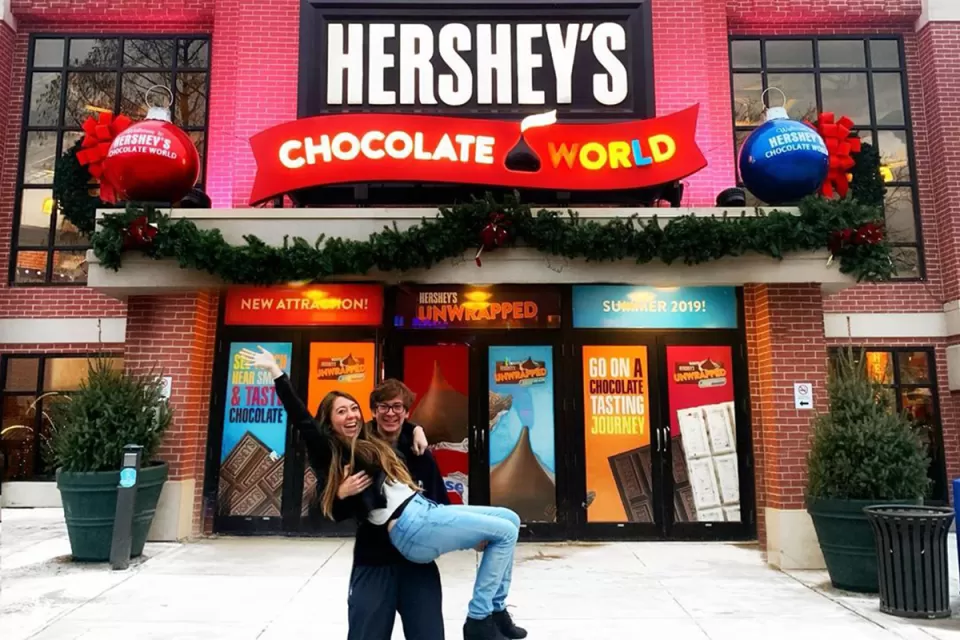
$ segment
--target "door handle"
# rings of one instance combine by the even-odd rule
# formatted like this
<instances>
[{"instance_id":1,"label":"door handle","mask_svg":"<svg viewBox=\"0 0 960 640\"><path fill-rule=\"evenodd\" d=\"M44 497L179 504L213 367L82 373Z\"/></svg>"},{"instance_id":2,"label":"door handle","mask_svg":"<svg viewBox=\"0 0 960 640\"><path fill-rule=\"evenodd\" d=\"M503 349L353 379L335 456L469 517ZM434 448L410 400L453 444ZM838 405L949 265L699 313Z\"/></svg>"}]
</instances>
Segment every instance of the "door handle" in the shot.
<instances>
[{"instance_id":1,"label":"door handle","mask_svg":"<svg viewBox=\"0 0 960 640\"><path fill-rule=\"evenodd\" d=\"M671 427L667 426L662 427L663 434L661 439L663 444L663 449L665 452L669 448L670 436L670 428Z\"/></svg>"},{"instance_id":2,"label":"door handle","mask_svg":"<svg viewBox=\"0 0 960 640\"><path fill-rule=\"evenodd\" d=\"M660 452L661 451L660 440L660 431L658 428L653 429L654 433L656 450L655 448L656 452Z\"/></svg>"}]
</instances>

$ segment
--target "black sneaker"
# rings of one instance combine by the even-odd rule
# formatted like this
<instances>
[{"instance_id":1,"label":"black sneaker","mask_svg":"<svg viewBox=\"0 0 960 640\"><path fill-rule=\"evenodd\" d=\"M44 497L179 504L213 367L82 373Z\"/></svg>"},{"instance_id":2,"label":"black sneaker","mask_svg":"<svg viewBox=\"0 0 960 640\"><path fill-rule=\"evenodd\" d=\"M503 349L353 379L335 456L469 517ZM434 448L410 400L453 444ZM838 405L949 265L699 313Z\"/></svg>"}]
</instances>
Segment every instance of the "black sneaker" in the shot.
<instances>
[{"instance_id":1,"label":"black sneaker","mask_svg":"<svg viewBox=\"0 0 960 640\"><path fill-rule=\"evenodd\" d=\"M509 640L519 640L527 637L528 634L526 630L515 625L510 614L506 609L502 611L494 612L491 616L502 635Z\"/></svg>"},{"instance_id":2,"label":"black sneaker","mask_svg":"<svg viewBox=\"0 0 960 640\"><path fill-rule=\"evenodd\" d=\"M479 619L467 618L463 628L464 640L507 640L500 631L494 620L495 614L483 619Z\"/></svg>"}]
</instances>

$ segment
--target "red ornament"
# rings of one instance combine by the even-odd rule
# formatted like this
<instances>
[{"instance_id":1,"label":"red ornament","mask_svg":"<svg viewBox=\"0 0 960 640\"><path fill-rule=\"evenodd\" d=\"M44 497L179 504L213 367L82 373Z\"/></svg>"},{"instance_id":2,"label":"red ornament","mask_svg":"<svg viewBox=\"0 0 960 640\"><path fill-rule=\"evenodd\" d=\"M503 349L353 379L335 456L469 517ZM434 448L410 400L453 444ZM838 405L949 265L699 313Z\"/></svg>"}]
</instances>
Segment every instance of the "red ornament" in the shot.
<instances>
[{"instance_id":1,"label":"red ornament","mask_svg":"<svg viewBox=\"0 0 960 640\"><path fill-rule=\"evenodd\" d=\"M501 246L505 245L509 239L509 234L502 214L497 213L490 216L490 222L480 231L480 247L475 257L475 261L478 267L482 266L480 256L484 250L492 251Z\"/></svg>"},{"instance_id":2,"label":"red ornament","mask_svg":"<svg viewBox=\"0 0 960 640\"><path fill-rule=\"evenodd\" d=\"M123 245L125 249L141 249L151 245L157 233L157 228L155 224L149 222L147 216L140 216L133 220L125 232L124 237Z\"/></svg>"},{"instance_id":3,"label":"red ornament","mask_svg":"<svg viewBox=\"0 0 960 640\"><path fill-rule=\"evenodd\" d=\"M176 203L190 192L199 177L199 155L192 141L187 134L170 122L169 110L152 106L146 120L133 124L114 140L104 161L104 176L113 186L119 199L141 202Z\"/></svg>"},{"instance_id":4,"label":"red ornament","mask_svg":"<svg viewBox=\"0 0 960 640\"><path fill-rule=\"evenodd\" d=\"M115 117L110 112L100 112L97 117L89 116L82 126L85 133L81 143L81 148L77 153L77 159L81 166L87 167L91 176L100 181L100 200L111 203L116 201L115 192L112 184L107 180L103 179L103 162L115 137L131 125L131 121L126 115L119 115Z\"/></svg>"},{"instance_id":5,"label":"red ornament","mask_svg":"<svg viewBox=\"0 0 960 640\"><path fill-rule=\"evenodd\" d=\"M862 147L860 138L850 134L855 122L845 116L836 121L834 113L826 112L821 114L815 124L806 123L816 130L824 140L829 154L829 168L827 177L821 188L821 194L828 198L833 197L834 193L838 194L841 198L846 196L849 190L850 179L849 172L856 165L850 154L860 152Z\"/></svg>"}]
</instances>

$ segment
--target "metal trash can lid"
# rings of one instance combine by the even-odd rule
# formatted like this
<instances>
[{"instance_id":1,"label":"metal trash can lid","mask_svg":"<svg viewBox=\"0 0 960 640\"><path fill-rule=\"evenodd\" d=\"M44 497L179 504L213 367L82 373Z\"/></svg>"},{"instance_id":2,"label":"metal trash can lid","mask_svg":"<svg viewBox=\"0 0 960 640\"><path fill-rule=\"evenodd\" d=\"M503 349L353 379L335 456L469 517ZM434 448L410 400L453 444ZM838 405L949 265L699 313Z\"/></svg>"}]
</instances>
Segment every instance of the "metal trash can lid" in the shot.
<instances>
[{"instance_id":1,"label":"metal trash can lid","mask_svg":"<svg viewBox=\"0 0 960 640\"><path fill-rule=\"evenodd\" d=\"M953 518L954 514L954 510L949 507L928 506L914 505L886 505L880 504L864 508L863 510L867 515L877 517L889 517L926 518L936 519L945 518Z\"/></svg>"}]
</instances>

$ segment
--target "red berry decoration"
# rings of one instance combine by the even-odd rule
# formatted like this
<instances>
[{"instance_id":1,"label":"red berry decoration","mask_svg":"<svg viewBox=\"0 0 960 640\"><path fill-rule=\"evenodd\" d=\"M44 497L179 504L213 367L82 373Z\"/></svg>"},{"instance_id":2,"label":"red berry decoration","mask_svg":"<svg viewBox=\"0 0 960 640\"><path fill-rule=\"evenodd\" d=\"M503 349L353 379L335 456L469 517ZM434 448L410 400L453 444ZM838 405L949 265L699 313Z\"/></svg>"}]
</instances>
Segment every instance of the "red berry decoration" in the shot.
<instances>
[{"instance_id":1,"label":"red berry decoration","mask_svg":"<svg viewBox=\"0 0 960 640\"><path fill-rule=\"evenodd\" d=\"M199 155L190 137L170 121L170 113L167 108L151 106L146 119L129 127L113 140L103 164L103 176L113 186L117 199L140 202L176 203L189 193L199 177Z\"/></svg>"},{"instance_id":2,"label":"red berry decoration","mask_svg":"<svg viewBox=\"0 0 960 640\"><path fill-rule=\"evenodd\" d=\"M475 261L478 267L483 266L480 257L484 250L488 251L492 251L501 246L504 246L509 240L509 234L506 223L502 214L496 213L490 215L490 222L480 231L480 247L475 257Z\"/></svg>"},{"instance_id":3,"label":"red berry decoration","mask_svg":"<svg viewBox=\"0 0 960 640\"><path fill-rule=\"evenodd\" d=\"M147 216L140 216L133 220L125 232L123 244L125 249L142 249L152 244L157 232L157 228L155 224L149 222Z\"/></svg>"}]
</instances>

